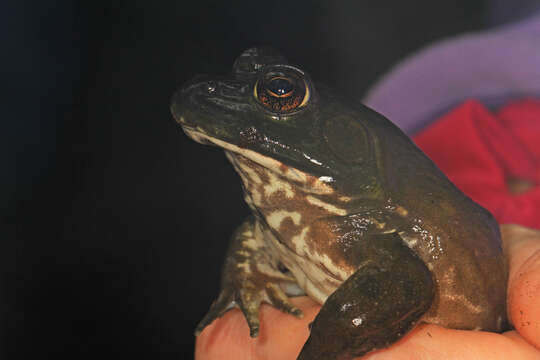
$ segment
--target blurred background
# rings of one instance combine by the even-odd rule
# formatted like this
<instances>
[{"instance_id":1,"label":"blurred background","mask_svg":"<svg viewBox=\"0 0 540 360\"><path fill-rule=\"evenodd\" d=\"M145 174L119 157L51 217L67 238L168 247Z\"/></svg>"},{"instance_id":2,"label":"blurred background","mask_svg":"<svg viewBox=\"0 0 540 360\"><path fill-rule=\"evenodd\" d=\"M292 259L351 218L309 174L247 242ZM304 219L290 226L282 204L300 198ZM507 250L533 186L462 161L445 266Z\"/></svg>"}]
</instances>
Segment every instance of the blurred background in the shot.
<instances>
[{"instance_id":1,"label":"blurred background","mask_svg":"<svg viewBox=\"0 0 540 360\"><path fill-rule=\"evenodd\" d=\"M0 185L1 227L0 358L26 360L29 356L87 358L113 353L141 359L188 359L193 357L193 330L218 291L219 269L230 234L247 214L238 179L221 151L191 142L172 121L168 101L176 88L197 73L228 73L236 57L245 49L260 44L277 48L316 79L351 97L360 99L367 89L399 60L434 41L511 21L526 14L531 1L456 0L446 2L426 0L402 1L239 1L231 2L162 0L158 1L4 1L0 7L2 96L0 103L2 158Z\"/></svg>"}]
</instances>

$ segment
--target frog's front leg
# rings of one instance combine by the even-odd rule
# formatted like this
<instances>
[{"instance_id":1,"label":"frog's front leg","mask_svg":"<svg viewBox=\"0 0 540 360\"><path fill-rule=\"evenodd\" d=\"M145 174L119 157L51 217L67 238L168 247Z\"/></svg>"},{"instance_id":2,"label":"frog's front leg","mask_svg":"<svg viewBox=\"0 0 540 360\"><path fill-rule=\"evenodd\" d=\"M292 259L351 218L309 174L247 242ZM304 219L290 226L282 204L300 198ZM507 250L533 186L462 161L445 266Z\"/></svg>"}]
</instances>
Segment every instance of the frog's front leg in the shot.
<instances>
[{"instance_id":1,"label":"frog's front leg","mask_svg":"<svg viewBox=\"0 0 540 360\"><path fill-rule=\"evenodd\" d=\"M312 325L310 336L297 360L350 359L373 350L383 348L393 343L408 332L431 306L434 297L435 287L430 271L420 258L409 248L405 244L396 232L386 234L372 235L357 242L352 252L359 262L357 270L327 299Z\"/></svg>"},{"instance_id":2,"label":"frog's front leg","mask_svg":"<svg viewBox=\"0 0 540 360\"><path fill-rule=\"evenodd\" d=\"M225 312L235 307L239 307L243 313L249 325L251 337L257 337L259 329L259 308L262 302L268 303L284 312L289 313L297 317L302 317L302 312L289 301L288 297L280 287L280 283L289 282L297 282L290 273L284 273L278 269L279 262L275 259L264 241L258 225L253 217L249 217L233 234L222 271L221 288L219 296L212 305L209 311L197 326L195 335L200 334L204 328L217 318L222 316Z\"/></svg>"}]
</instances>

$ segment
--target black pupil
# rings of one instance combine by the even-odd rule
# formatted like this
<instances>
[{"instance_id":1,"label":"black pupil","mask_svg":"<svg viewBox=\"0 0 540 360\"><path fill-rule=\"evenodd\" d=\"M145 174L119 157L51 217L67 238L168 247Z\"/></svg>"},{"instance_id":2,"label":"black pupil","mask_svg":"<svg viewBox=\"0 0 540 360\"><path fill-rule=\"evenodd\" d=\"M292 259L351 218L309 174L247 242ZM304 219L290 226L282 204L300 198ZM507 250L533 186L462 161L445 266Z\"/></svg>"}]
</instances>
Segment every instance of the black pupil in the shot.
<instances>
[{"instance_id":1,"label":"black pupil","mask_svg":"<svg viewBox=\"0 0 540 360\"><path fill-rule=\"evenodd\" d=\"M268 89L275 94L279 96L281 96L285 95L289 93L293 90L293 84L288 79L282 78L273 78L268 84Z\"/></svg>"}]
</instances>

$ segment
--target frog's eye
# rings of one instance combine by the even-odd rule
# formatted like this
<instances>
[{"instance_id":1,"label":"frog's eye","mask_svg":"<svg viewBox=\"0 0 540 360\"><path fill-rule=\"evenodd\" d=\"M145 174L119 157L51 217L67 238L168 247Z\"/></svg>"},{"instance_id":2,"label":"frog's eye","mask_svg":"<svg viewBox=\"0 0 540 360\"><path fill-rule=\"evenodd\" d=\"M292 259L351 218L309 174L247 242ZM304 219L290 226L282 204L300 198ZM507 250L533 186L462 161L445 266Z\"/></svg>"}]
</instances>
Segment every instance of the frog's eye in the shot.
<instances>
[{"instance_id":1,"label":"frog's eye","mask_svg":"<svg viewBox=\"0 0 540 360\"><path fill-rule=\"evenodd\" d=\"M253 92L255 99L269 111L280 114L293 112L305 106L309 101L312 91L305 75L302 71L294 67L287 65L280 65L271 67L264 71L255 84Z\"/></svg>"}]
</instances>

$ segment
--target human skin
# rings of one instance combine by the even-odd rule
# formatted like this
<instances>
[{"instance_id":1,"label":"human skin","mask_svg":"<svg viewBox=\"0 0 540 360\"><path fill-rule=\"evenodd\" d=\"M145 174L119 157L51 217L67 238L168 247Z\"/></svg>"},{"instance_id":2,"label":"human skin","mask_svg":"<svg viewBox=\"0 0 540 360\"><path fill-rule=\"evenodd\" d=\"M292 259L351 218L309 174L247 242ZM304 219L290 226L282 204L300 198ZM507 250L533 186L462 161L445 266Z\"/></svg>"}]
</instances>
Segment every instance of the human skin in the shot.
<instances>
[{"instance_id":1,"label":"human skin","mask_svg":"<svg viewBox=\"0 0 540 360\"><path fill-rule=\"evenodd\" d=\"M389 348L372 352L361 358L366 360L437 359L519 359L523 360L540 359L540 231L532 230L516 225L503 225L501 228L504 253L509 265L509 279L507 297L507 309L510 320L515 329L501 334L477 331L469 331L446 329L436 325L422 324ZM197 338L195 356L195 360L231 359L240 360L295 359L309 335L308 324L312 322L321 307L307 297L292 298L293 303L304 311L304 317L299 319L279 311L268 305L263 305L260 310L261 328L257 338L250 338L247 324L239 309L231 310L207 327Z\"/></svg>"}]
</instances>

